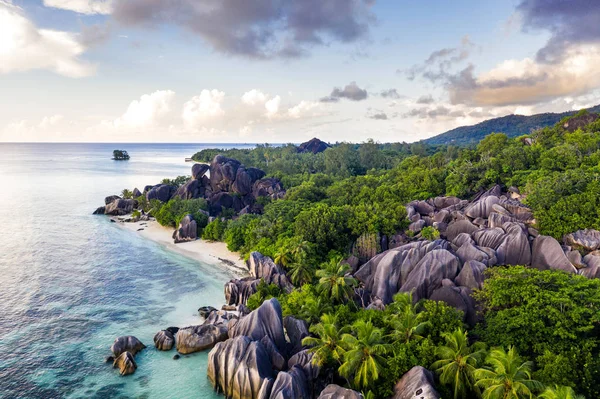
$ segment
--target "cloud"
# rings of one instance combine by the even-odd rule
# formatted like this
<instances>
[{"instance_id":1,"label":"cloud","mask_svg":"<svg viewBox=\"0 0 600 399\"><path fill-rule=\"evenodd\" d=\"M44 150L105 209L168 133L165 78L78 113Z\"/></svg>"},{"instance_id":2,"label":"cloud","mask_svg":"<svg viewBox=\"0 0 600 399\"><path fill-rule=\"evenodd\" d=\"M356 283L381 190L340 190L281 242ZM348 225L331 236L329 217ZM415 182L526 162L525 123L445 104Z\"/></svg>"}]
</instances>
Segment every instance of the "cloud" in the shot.
<instances>
[{"instance_id":1,"label":"cloud","mask_svg":"<svg viewBox=\"0 0 600 399\"><path fill-rule=\"evenodd\" d=\"M79 40L80 43L87 48L95 46L100 45L108 41L111 35L111 28L110 24L96 24L92 25L83 25L81 29Z\"/></svg>"},{"instance_id":2,"label":"cloud","mask_svg":"<svg viewBox=\"0 0 600 399\"><path fill-rule=\"evenodd\" d=\"M113 122L114 127L119 128L146 128L154 126L160 122L165 117L169 114L175 94L172 90L160 90L150 94L142 95L139 100L132 101L124 114Z\"/></svg>"},{"instance_id":3,"label":"cloud","mask_svg":"<svg viewBox=\"0 0 600 399\"><path fill-rule=\"evenodd\" d=\"M259 104L263 105L268 99L267 95L261 91L256 89L253 89L249 91L244 93L241 98L242 102L245 104L253 106Z\"/></svg>"},{"instance_id":4,"label":"cloud","mask_svg":"<svg viewBox=\"0 0 600 399\"><path fill-rule=\"evenodd\" d=\"M382 113L377 113L367 117L371 118L369 119L380 120L388 120L388 117L386 113L380 112Z\"/></svg>"},{"instance_id":5,"label":"cloud","mask_svg":"<svg viewBox=\"0 0 600 399\"><path fill-rule=\"evenodd\" d=\"M226 114L222 108L222 104L225 96L224 92L215 89L211 90L203 89L199 95L192 98L184 104L182 116L185 127L192 129L198 129L205 126L207 122L216 120Z\"/></svg>"},{"instance_id":6,"label":"cloud","mask_svg":"<svg viewBox=\"0 0 600 399\"><path fill-rule=\"evenodd\" d=\"M380 96L384 98L398 99L401 97L400 96L395 88L391 88L393 89L389 89L381 91Z\"/></svg>"},{"instance_id":7,"label":"cloud","mask_svg":"<svg viewBox=\"0 0 600 399\"><path fill-rule=\"evenodd\" d=\"M215 50L224 53L261 59L279 57L289 58L307 55L309 49L314 46L325 45L332 41L351 43L366 37L375 18L370 10L373 0L305 0L301 1L271 0L242 1L236 0L206 0L201 2L196 0L121 0L115 3L112 11L115 19L124 25L154 27L161 24L176 24L200 36Z\"/></svg>"},{"instance_id":8,"label":"cloud","mask_svg":"<svg viewBox=\"0 0 600 399\"><path fill-rule=\"evenodd\" d=\"M310 117L321 116L323 113L322 105L318 102L308 101L302 101L294 106L288 109L287 113L290 118L294 119L298 119L306 117Z\"/></svg>"},{"instance_id":9,"label":"cloud","mask_svg":"<svg viewBox=\"0 0 600 399\"><path fill-rule=\"evenodd\" d=\"M600 71L597 67L600 62L600 45L583 45L572 47L564 52L560 61L549 63L530 58L519 60L505 60L492 69L476 76L472 65L467 67L455 75L450 77L447 84L448 93L453 104L463 104L481 106L524 105L548 101L567 96L580 96L591 92L600 86Z\"/></svg>"},{"instance_id":10,"label":"cloud","mask_svg":"<svg viewBox=\"0 0 600 399\"><path fill-rule=\"evenodd\" d=\"M77 78L89 76L95 73L95 67L79 58L85 51L86 47L78 41L75 35L67 32L39 29L28 19L24 16L21 9L8 2L0 0L0 66L0 73L20 72L38 69L49 70L61 75Z\"/></svg>"},{"instance_id":11,"label":"cloud","mask_svg":"<svg viewBox=\"0 0 600 399\"><path fill-rule=\"evenodd\" d=\"M64 119L63 115L58 114L48 117L44 117L40 123L39 126L40 128L44 129L58 125Z\"/></svg>"},{"instance_id":12,"label":"cloud","mask_svg":"<svg viewBox=\"0 0 600 399\"><path fill-rule=\"evenodd\" d=\"M321 102L336 102L344 98L348 99L352 101L358 101L365 100L368 95L366 90L359 88L356 82L351 82L342 89L338 88L334 88L329 96L320 99Z\"/></svg>"},{"instance_id":13,"label":"cloud","mask_svg":"<svg viewBox=\"0 0 600 399\"><path fill-rule=\"evenodd\" d=\"M568 53L573 45L597 44L600 40L600 2L592 0L571 0L567 1L553 0L524 0L517 6L517 12L520 16L523 31L536 30L550 31L551 36L546 45L537 52L536 61L541 62L559 63L564 53Z\"/></svg>"},{"instance_id":14,"label":"cloud","mask_svg":"<svg viewBox=\"0 0 600 399\"><path fill-rule=\"evenodd\" d=\"M416 102L418 104L431 104L435 102L435 101L431 94L427 94L429 95L424 95L418 98Z\"/></svg>"},{"instance_id":15,"label":"cloud","mask_svg":"<svg viewBox=\"0 0 600 399\"><path fill-rule=\"evenodd\" d=\"M273 98L265 102L265 106L266 112L267 117L272 117L276 115L279 111L279 110L281 103L281 97L277 95Z\"/></svg>"},{"instance_id":16,"label":"cloud","mask_svg":"<svg viewBox=\"0 0 600 399\"><path fill-rule=\"evenodd\" d=\"M46 7L50 7L72 11L82 14L92 15L95 14L109 14L112 12L113 4L113 0L44 0L43 3Z\"/></svg>"},{"instance_id":17,"label":"cloud","mask_svg":"<svg viewBox=\"0 0 600 399\"><path fill-rule=\"evenodd\" d=\"M469 37L464 35L459 46L450 48L445 48L432 52L428 58L423 63L414 65L406 71L399 70L398 73L404 73L410 81L420 78L436 83L445 81L449 76L454 66L468 59L471 53L476 47L471 41Z\"/></svg>"}]
</instances>

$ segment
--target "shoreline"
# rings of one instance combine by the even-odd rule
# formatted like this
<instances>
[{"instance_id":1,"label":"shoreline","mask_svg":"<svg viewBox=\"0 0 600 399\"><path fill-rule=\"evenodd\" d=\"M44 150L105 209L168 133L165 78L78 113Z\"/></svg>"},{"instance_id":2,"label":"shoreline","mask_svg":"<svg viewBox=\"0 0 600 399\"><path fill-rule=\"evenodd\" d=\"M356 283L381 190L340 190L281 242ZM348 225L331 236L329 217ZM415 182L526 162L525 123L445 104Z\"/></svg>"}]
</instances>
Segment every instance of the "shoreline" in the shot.
<instances>
[{"instance_id":1,"label":"shoreline","mask_svg":"<svg viewBox=\"0 0 600 399\"><path fill-rule=\"evenodd\" d=\"M217 265L231 274L233 278L240 278L248 275L248 270L245 261L241 258L239 253L228 250L226 244L222 242L211 242L198 238L197 240L175 244L172 237L174 230L160 225L156 220L132 222L124 222L120 221L119 217L110 217L118 226L138 234L143 237L159 244L169 250L177 253L190 259L200 262Z\"/></svg>"}]
</instances>

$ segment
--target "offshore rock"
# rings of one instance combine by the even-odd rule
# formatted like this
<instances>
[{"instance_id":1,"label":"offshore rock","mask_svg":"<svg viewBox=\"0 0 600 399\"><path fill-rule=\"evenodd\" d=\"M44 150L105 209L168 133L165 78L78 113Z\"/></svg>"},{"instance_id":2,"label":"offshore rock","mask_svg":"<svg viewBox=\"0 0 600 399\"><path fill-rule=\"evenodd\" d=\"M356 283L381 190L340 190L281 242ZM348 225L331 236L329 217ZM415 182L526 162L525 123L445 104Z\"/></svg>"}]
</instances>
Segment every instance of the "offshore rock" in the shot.
<instances>
[{"instance_id":1,"label":"offshore rock","mask_svg":"<svg viewBox=\"0 0 600 399\"><path fill-rule=\"evenodd\" d=\"M116 339L115 340L111 347L111 351L114 355L115 358L119 357L123 352L129 352L133 355L135 355L140 351L147 347L134 336L123 336Z\"/></svg>"},{"instance_id":2,"label":"offshore rock","mask_svg":"<svg viewBox=\"0 0 600 399\"><path fill-rule=\"evenodd\" d=\"M137 368L137 365L135 361L134 357L129 351L124 352L114 360L113 368L118 368L122 376L133 374Z\"/></svg>"},{"instance_id":3,"label":"offshore rock","mask_svg":"<svg viewBox=\"0 0 600 399\"><path fill-rule=\"evenodd\" d=\"M203 325L192 326L179 329L176 335L176 349L181 354L187 354L204 350L211 348L219 342L225 341L228 337L228 330L226 326L222 325L205 324Z\"/></svg>"},{"instance_id":4,"label":"offshore rock","mask_svg":"<svg viewBox=\"0 0 600 399\"><path fill-rule=\"evenodd\" d=\"M175 341L173 334L169 331L165 330L161 330L154 336L154 340L155 346L158 350L164 351L168 351L172 349L174 345Z\"/></svg>"}]
</instances>

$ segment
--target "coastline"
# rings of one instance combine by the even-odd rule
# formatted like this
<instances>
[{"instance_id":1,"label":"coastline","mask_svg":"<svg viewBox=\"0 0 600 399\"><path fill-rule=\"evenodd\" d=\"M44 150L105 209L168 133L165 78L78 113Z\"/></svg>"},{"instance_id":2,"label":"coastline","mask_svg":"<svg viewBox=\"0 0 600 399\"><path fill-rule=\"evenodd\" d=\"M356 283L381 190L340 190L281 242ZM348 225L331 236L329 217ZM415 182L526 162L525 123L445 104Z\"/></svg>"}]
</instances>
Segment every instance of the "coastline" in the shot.
<instances>
[{"instance_id":1,"label":"coastline","mask_svg":"<svg viewBox=\"0 0 600 399\"><path fill-rule=\"evenodd\" d=\"M118 226L139 234L141 236L157 243L171 251L175 252L188 258L201 262L211 264L215 264L232 274L232 277L238 278L248 276L248 271L245 262L237 252L228 251L226 244L222 242L212 242L200 239L193 241L175 244L172 237L174 230L160 225L156 220L132 222L121 222L118 217L112 218Z\"/></svg>"}]
</instances>

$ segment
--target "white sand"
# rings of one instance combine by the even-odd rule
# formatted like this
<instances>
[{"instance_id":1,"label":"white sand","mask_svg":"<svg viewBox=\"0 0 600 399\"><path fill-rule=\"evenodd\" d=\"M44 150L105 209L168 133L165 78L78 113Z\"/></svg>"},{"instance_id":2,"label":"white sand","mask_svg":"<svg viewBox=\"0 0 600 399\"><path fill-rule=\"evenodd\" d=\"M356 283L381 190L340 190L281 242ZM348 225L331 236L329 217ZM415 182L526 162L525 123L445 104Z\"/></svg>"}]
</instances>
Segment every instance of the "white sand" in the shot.
<instances>
[{"instance_id":1,"label":"white sand","mask_svg":"<svg viewBox=\"0 0 600 399\"><path fill-rule=\"evenodd\" d=\"M173 229L164 227L154 220L150 221L130 222L125 223L118 221L118 218L113 218L119 226L135 232L146 238L158 243L170 250L192 259L205 263L218 265L238 277L248 275L248 270L244 261L237 252L232 252L228 250L226 244L221 242L210 242L205 240L199 239L189 242L175 244L172 237L173 233Z\"/></svg>"}]
</instances>

